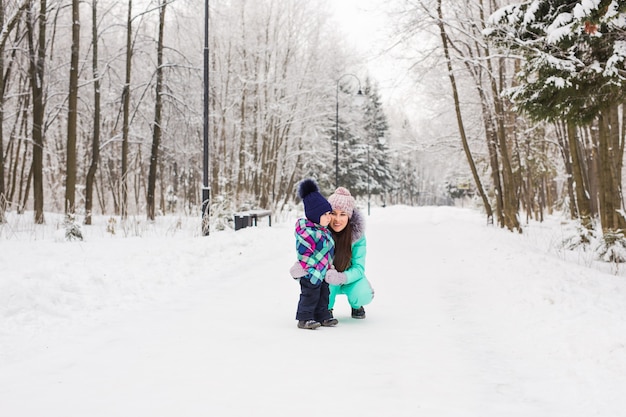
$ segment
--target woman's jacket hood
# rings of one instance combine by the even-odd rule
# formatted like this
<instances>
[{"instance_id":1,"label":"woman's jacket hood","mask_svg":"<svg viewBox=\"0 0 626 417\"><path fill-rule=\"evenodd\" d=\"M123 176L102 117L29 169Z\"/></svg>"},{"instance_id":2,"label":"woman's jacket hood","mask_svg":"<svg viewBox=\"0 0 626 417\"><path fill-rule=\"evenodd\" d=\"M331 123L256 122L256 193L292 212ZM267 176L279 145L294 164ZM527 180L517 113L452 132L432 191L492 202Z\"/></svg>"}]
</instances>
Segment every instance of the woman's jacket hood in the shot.
<instances>
[{"instance_id":1,"label":"woman's jacket hood","mask_svg":"<svg viewBox=\"0 0 626 417\"><path fill-rule=\"evenodd\" d=\"M362 215L360 211L356 207L350 220L352 227L352 244L353 244L364 236L365 232L365 220Z\"/></svg>"}]
</instances>

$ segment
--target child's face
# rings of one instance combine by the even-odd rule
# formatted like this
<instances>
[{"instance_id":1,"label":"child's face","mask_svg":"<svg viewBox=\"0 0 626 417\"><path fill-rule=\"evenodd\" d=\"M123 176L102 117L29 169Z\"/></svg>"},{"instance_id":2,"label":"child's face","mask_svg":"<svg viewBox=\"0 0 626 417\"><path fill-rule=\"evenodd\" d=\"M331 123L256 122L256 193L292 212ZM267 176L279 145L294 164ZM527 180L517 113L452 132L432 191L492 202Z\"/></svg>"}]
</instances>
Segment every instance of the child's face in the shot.
<instances>
[{"instance_id":1,"label":"child's face","mask_svg":"<svg viewBox=\"0 0 626 417\"><path fill-rule=\"evenodd\" d=\"M330 212L327 212L321 216L320 219L320 225L326 227L330 224L332 218Z\"/></svg>"}]
</instances>

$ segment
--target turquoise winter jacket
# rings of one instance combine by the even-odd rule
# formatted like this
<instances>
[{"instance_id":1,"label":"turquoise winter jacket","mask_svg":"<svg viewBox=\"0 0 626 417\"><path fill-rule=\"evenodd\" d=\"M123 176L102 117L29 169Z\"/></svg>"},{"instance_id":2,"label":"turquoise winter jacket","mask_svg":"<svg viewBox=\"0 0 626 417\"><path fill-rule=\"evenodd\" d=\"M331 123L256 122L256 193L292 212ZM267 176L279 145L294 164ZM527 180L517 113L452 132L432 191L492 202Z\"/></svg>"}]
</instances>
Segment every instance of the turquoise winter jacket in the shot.
<instances>
[{"instance_id":1,"label":"turquoise winter jacket","mask_svg":"<svg viewBox=\"0 0 626 417\"><path fill-rule=\"evenodd\" d=\"M365 278L366 241L364 220L359 210L355 209L351 218L352 226L352 254L350 266L344 271L346 278L346 284L350 284L359 280Z\"/></svg>"},{"instance_id":2,"label":"turquoise winter jacket","mask_svg":"<svg viewBox=\"0 0 626 417\"><path fill-rule=\"evenodd\" d=\"M367 237L363 236L352 244L352 251L351 264L349 268L344 271L346 278L346 284L349 284L359 280L365 277L365 269L366 247L366 238Z\"/></svg>"}]
</instances>

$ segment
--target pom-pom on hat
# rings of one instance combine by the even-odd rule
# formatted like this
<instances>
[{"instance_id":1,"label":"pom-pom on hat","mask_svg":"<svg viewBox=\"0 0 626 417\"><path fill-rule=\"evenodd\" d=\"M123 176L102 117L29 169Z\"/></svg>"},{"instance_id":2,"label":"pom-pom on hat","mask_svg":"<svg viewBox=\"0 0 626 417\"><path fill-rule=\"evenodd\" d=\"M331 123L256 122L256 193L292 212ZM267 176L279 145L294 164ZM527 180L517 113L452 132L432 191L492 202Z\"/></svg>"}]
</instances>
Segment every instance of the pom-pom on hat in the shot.
<instances>
[{"instance_id":1,"label":"pom-pom on hat","mask_svg":"<svg viewBox=\"0 0 626 417\"><path fill-rule=\"evenodd\" d=\"M321 216L328 212L332 211L332 208L330 204L320 193L317 184L311 179L305 179L299 184L298 191L298 195L302 200L304 204L306 218L315 223L319 224Z\"/></svg>"},{"instance_id":2,"label":"pom-pom on hat","mask_svg":"<svg viewBox=\"0 0 626 417\"><path fill-rule=\"evenodd\" d=\"M338 210L343 211L347 213L349 218L351 218L355 207L355 200L347 189L343 187L338 187L332 195L328 199L329 202L334 210Z\"/></svg>"}]
</instances>

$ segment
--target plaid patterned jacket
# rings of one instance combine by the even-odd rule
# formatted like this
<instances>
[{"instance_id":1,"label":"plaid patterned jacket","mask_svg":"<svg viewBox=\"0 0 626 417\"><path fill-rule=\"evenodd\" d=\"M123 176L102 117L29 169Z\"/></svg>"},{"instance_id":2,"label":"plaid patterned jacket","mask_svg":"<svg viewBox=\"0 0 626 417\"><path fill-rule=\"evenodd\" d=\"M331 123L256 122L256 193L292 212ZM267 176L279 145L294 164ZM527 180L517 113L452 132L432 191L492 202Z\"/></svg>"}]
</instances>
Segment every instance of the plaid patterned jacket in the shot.
<instances>
[{"instance_id":1,"label":"plaid patterned jacket","mask_svg":"<svg viewBox=\"0 0 626 417\"><path fill-rule=\"evenodd\" d=\"M313 285L324 279L326 272L333 263L334 253L334 241L329 230L304 218L300 218L296 223L295 232L297 256L301 265L309 274L303 278L309 279Z\"/></svg>"}]
</instances>

